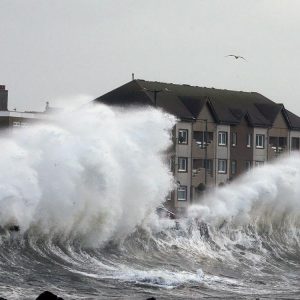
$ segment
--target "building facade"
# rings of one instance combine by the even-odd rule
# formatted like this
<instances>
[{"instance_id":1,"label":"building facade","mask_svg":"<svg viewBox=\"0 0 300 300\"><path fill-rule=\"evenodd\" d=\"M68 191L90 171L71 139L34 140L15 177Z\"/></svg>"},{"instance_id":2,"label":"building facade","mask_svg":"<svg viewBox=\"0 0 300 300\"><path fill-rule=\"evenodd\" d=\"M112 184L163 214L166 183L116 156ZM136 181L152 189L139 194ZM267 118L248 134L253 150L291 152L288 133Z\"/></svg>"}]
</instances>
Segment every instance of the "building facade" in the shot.
<instances>
[{"instance_id":1,"label":"building facade","mask_svg":"<svg viewBox=\"0 0 300 300\"><path fill-rule=\"evenodd\" d=\"M173 131L174 147L169 153L170 167L177 181L177 187L169 196L166 203L169 209L177 212L183 210L190 204L198 201L205 192L213 187L225 184L253 167L260 166L284 153L300 150L300 118L286 109L283 104L278 104L257 93L241 92L172 84L139 80L134 80L94 100L95 103L101 102L110 105L122 106L135 105L147 105L159 107L176 116L179 120Z\"/></svg>"},{"instance_id":2,"label":"building facade","mask_svg":"<svg viewBox=\"0 0 300 300\"><path fill-rule=\"evenodd\" d=\"M46 103L46 107L44 112L40 112L30 111L21 112L14 110L12 111L8 110L8 92L5 87L5 85L0 85L0 128L2 133L6 131L17 130L21 128L27 127L38 122L45 121L49 119L49 115L53 113L57 112L58 109L50 107L48 102Z\"/></svg>"}]
</instances>

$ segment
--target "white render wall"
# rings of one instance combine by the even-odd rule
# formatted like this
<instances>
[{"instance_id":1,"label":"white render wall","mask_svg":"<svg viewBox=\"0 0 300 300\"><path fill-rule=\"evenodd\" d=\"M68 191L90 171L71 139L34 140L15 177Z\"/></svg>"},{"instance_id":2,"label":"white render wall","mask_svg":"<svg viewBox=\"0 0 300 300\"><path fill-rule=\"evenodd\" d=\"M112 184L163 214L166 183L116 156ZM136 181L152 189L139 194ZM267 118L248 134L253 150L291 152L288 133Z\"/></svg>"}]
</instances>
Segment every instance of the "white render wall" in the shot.
<instances>
[{"instance_id":1,"label":"white render wall","mask_svg":"<svg viewBox=\"0 0 300 300\"><path fill-rule=\"evenodd\" d=\"M215 167L216 181L216 185L218 185L221 183L225 183L228 181L229 177L230 167L229 162L230 164L229 158L230 160L230 126L228 125L217 125L217 130L215 139L217 148L216 151L216 156L214 165ZM227 172L226 174L218 173L218 160L221 159L226 159L227 161ZM227 132L227 146L219 146L218 143L218 134L220 131Z\"/></svg>"},{"instance_id":2,"label":"white render wall","mask_svg":"<svg viewBox=\"0 0 300 300\"><path fill-rule=\"evenodd\" d=\"M268 129L266 128L254 128L253 135L252 145L253 151L253 165L251 166L255 166L255 161L266 162L268 157L267 153L268 151ZM257 134L261 134L265 135L264 145L264 149L256 148L256 136Z\"/></svg>"},{"instance_id":3,"label":"white render wall","mask_svg":"<svg viewBox=\"0 0 300 300\"><path fill-rule=\"evenodd\" d=\"M177 201L177 189L176 189L174 194L175 198L174 203L177 208L187 207L190 203L191 195L190 196L191 178L191 170L192 166L191 157L192 133L192 123L190 122L183 122L181 121L176 124L175 129L176 127L176 142L175 151L176 155L175 160L175 176L176 180L180 182L180 185L184 185L187 186L187 201ZM178 157L187 157L188 159L188 172L184 173L180 172L178 172ZM187 129L188 131L188 144L178 144L178 131L181 129Z\"/></svg>"}]
</instances>

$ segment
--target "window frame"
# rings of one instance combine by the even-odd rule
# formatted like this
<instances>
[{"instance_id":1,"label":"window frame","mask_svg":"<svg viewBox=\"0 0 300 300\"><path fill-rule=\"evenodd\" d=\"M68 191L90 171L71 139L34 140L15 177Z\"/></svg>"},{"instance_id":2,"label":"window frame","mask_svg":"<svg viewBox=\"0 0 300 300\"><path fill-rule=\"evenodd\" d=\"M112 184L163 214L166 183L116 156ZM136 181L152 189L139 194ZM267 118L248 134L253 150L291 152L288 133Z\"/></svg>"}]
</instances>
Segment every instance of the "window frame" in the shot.
<instances>
[{"instance_id":1,"label":"window frame","mask_svg":"<svg viewBox=\"0 0 300 300\"><path fill-rule=\"evenodd\" d=\"M177 201L187 201L187 195L188 197L187 192L187 186L185 185L180 185L177 189ZM184 192L185 194L185 198L179 198L179 192Z\"/></svg>"},{"instance_id":2,"label":"window frame","mask_svg":"<svg viewBox=\"0 0 300 300\"><path fill-rule=\"evenodd\" d=\"M227 168L228 160L226 159L218 159L218 173L221 174L227 174L227 170L228 166ZM224 161L225 170L221 170L221 163L223 163Z\"/></svg>"},{"instance_id":3,"label":"window frame","mask_svg":"<svg viewBox=\"0 0 300 300\"><path fill-rule=\"evenodd\" d=\"M300 149L300 137L292 137L291 140L291 151L299 151Z\"/></svg>"},{"instance_id":4,"label":"window frame","mask_svg":"<svg viewBox=\"0 0 300 300\"><path fill-rule=\"evenodd\" d=\"M255 144L257 149L264 149L265 147L265 135L263 134L256 134ZM262 138L262 145L258 145L260 144L258 142L261 140L258 138Z\"/></svg>"},{"instance_id":5,"label":"window frame","mask_svg":"<svg viewBox=\"0 0 300 300\"><path fill-rule=\"evenodd\" d=\"M257 161L256 159L255 163L255 167L259 167L263 166L265 162L263 161Z\"/></svg>"},{"instance_id":6,"label":"window frame","mask_svg":"<svg viewBox=\"0 0 300 300\"><path fill-rule=\"evenodd\" d=\"M247 148L251 148L252 146L252 135L253 134L249 133L247 135L247 142L246 146Z\"/></svg>"},{"instance_id":7,"label":"window frame","mask_svg":"<svg viewBox=\"0 0 300 300\"><path fill-rule=\"evenodd\" d=\"M236 175L237 171L237 160L232 160L231 163L231 175ZM233 167L234 164L234 168ZM234 170L234 173L233 171Z\"/></svg>"},{"instance_id":8,"label":"window frame","mask_svg":"<svg viewBox=\"0 0 300 300\"><path fill-rule=\"evenodd\" d=\"M188 143L188 129L178 129L178 144L180 144L187 145ZM180 139L181 134L180 136L180 134L181 132L186 134L186 138L182 141Z\"/></svg>"},{"instance_id":9,"label":"window frame","mask_svg":"<svg viewBox=\"0 0 300 300\"><path fill-rule=\"evenodd\" d=\"M231 143L232 147L236 147L237 145L237 132L232 132L232 139Z\"/></svg>"},{"instance_id":10,"label":"window frame","mask_svg":"<svg viewBox=\"0 0 300 300\"><path fill-rule=\"evenodd\" d=\"M207 172L207 174L212 175L213 173L213 160L211 159L204 159L203 162L205 172Z\"/></svg>"},{"instance_id":11,"label":"window frame","mask_svg":"<svg viewBox=\"0 0 300 300\"><path fill-rule=\"evenodd\" d=\"M219 131L218 134L218 146L221 146L226 147L228 144L228 132L224 131ZM223 143L222 138L223 135L225 138L225 143Z\"/></svg>"},{"instance_id":12,"label":"window frame","mask_svg":"<svg viewBox=\"0 0 300 300\"><path fill-rule=\"evenodd\" d=\"M252 161L248 160L247 161L246 159L245 164L246 171L248 171L252 169Z\"/></svg>"},{"instance_id":13,"label":"window frame","mask_svg":"<svg viewBox=\"0 0 300 300\"><path fill-rule=\"evenodd\" d=\"M213 140L213 132L209 131L200 131L196 130L194 131L193 132L193 138L198 146L200 147L198 148L205 149Z\"/></svg>"},{"instance_id":14,"label":"window frame","mask_svg":"<svg viewBox=\"0 0 300 300\"><path fill-rule=\"evenodd\" d=\"M181 173L187 173L188 171L188 158L186 157L178 157L178 172ZM185 162L184 165L185 163L185 168L181 169L181 167L180 169L181 165L180 161Z\"/></svg>"},{"instance_id":15,"label":"window frame","mask_svg":"<svg viewBox=\"0 0 300 300\"><path fill-rule=\"evenodd\" d=\"M171 201L172 199L173 193L172 189L171 191L169 191L166 197L166 201Z\"/></svg>"}]
</instances>

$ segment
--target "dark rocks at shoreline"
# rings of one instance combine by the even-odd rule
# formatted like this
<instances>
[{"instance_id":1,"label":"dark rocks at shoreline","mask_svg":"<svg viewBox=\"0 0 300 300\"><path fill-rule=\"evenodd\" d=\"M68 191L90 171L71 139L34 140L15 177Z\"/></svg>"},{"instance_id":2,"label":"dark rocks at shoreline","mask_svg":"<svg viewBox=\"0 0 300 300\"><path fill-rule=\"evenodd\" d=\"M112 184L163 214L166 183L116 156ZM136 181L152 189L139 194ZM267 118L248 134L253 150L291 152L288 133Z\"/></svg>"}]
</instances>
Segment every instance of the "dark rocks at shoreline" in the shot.
<instances>
[{"instance_id":1,"label":"dark rocks at shoreline","mask_svg":"<svg viewBox=\"0 0 300 300\"><path fill-rule=\"evenodd\" d=\"M46 291L42 293L35 299L38 300L63 300L63 298L59 297L52 293L48 291Z\"/></svg>"},{"instance_id":2,"label":"dark rocks at shoreline","mask_svg":"<svg viewBox=\"0 0 300 300\"><path fill-rule=\"evenodd\" d=\"M52 293L48 291L46 291L42 293L35 299L38 300L64 300L63 298L59 297ZM147 298L146 300L158 300L154 297L149 297L151 298ZM0 300L7 300L7 299L0 297Z\"/></svg>"}]
</instances>

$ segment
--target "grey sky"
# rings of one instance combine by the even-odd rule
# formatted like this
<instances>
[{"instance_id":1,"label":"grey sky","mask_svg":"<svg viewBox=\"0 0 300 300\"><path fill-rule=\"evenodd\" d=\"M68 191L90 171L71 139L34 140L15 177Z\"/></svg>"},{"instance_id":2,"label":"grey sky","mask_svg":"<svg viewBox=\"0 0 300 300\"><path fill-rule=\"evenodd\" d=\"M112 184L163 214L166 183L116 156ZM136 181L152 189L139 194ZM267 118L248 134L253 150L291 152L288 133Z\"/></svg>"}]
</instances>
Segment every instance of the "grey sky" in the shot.
<instances>
[{"instance_id":1,"label":"grey sky","mask_svg":"<svg viewBox=\"0 0 300 300\"><path fill-rule=\"evenodd\" d=\"M277 102L284 103L287 108L300 115L300 87L299 83L300 65L300 1L294 0L149 0L0 0L0 84L5 84L9 91L9 108L17 107L18 110L32 109L43 110L46 100L57 105L59 99L72 102L86 94L93 98L131 80L131 73L142 79L248 91L257 91ZM247 58L247 62L224 56L232 53L241 55Z\"/></svg>"}]
</instances>

